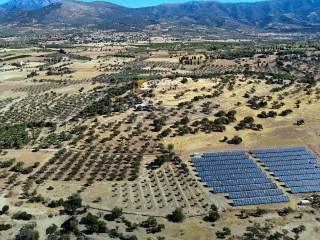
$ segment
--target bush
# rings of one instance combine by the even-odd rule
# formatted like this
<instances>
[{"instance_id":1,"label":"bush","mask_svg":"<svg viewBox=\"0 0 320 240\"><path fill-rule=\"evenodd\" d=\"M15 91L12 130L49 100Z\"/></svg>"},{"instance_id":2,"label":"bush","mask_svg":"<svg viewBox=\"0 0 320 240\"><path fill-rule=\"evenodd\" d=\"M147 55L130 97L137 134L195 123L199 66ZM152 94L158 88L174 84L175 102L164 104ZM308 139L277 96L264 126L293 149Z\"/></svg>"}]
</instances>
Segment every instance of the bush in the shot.
<instances>
[{"instance_id":1,"label":"bush","mask_svg":"<svg viewBox=\"0 0 320 240\"><path fill-rule=\"evenodd\" d=\"M12 217L13 219L20 220L28 221L32 219L32 215L27 213L28 212L17 212L19 213L15 213Z\"/></svg>"},{"instance_id":2,"label":"bush","mask_svg":"<svg viewBox=\"0 0 320 240\"><path fill-rule=\"evenodd\" d=\"M9 206L7 205L6 205L2 207L1 214L6 214L9 210Z\"/></svg>"},{"instance_id":3,"label":"bush","mask_svg":"<svg viewBox=\"0 0 320 240\"><path fill-rule=\"evenodd\" d=\"M219 215L217 206L213 204L212 206L211 204L211 209L208 214L204 219L204 220L209 222L213 222L217 221L220 217L220 215Z\"/></svg>"},{"instance_id":4,"label":"bush","mask_svg":"<svg viewBox=\"0 0 320 240\"><path fill-rule=\"evenodd\" d=\"M220 217L219 213L216 211L210 210L208 216L206 216L204 220L209 222L213 222L217 221Z\"/></svg>"},{"instance_id":5,"label":"bush","mask_svg":"<svg viewBox=\"0 0 320 240\"><path fill-rule=\"evenodd\" d=\"M117 219L121 217L123 213L123 212L122 208L115 207L114 209L113 207L111 214L113 218L113 219Z\"/></svg>"},{"instance_id":6,"label":"bush","mask_svg":"<svg viewBox=\"0 0 320 240\"><path fill-rule=\"evenodd\" d=\"M156 218L151 216L152 217L149 217L146 221L142 222L141 226L145 228L150 228L156 226L158 224Z\"/></svg>"},{"instance_id":7,"label":"bush","mask_svg":"<svg viewBox=\"0 0 320 240\"><path fill-rule=\"evenodd\" d=\"M218 207L214 204L212 204L210 208L212 211L218 211Z\"/></svg>"},{"instance_id":8,"label":"bush","mask_svg":"<svg viewBox=\"0 0 320 240\"><path fill-rule=\"evenodd\" d=\"M173 212L167 216L168 220L172 222L182 222L185 218L185 216L182 209L180 208L177 209Z\"/></svg>"},{"instance_id":9,"label":"bush","mask_svg":"<svg viewBox=\"0 0 320 240\"><path fill-rule=\"evenodd\" d=\"M255 212L254 212L248 215L255 217L260 217L265 214L266 214L266 210L262 209L258 207Z\"/></svg>"},{"instance_id":10,"label":"bush","mask_svg":"<svg viewBox=\"0 0 320 240\"><path fill-rule=\"evenodd\" d=\"M187 78L183 78L181 81L182 84L184 84L188 82L188 79Z\"/></svg>"},{"instance_id":11,"label":"bush","mask_svg":"<svg viewBox=\"0 0 320 240\"><path fill-rule=\"evenodd\" d=\"M77 209L82 207L82 199L81 199L79 194L75 194L71 196L67 198L67 200L63 202L63 206L66 212L72 214L74 214L75 213Z\"/></svg>"},{"instance_id":12,"label":"bush","mask_svg":"<svg viewBox=\"0 0 320 240\"><path fill-rule=\"evenodd\" d=\"M59 199L61 200L52 200L48 205L49 208L56 208L64 205L64 203L63 199Z\"/></svg>"},{"instance_id":13,"label":"bush","mask_svg":"<svg viewBox=\"0 0 320 240\"><path fill-rule=\"evenodd\" d=\"M158 224L158 223L155 217L149 217L146 221L142 222L141 226L147 229L147 233L153 233L153 234L161 232L165 227L163 224Z\"/></svg>"},{"instance_id":14,"label":"bush","mask_svg":"<svg viewBox=\"0 0 320 240\"><path fill-rule=\"evenodd\" d=\"M291 213L295 212L294 211L291 207L286 207L280 210L278 210L279 217L280 216L286 216Z\"/></svg>"},{"instance_id":15,"label":"bush","mask_svg":"<svg viewBox=\"0 0 320 240\"><path fill-rule=\"evenodd\" d=\"M303 224L301 225L299 225L299 226L292 229L292 232L296 234L297 235L298 235L307 229L306 228Z\"/></svg>"},{"instance_id":16,"label":"bush","mask_svg":"<svg viewBox=\"0 0 320 240\"><path fill-rule=\"evenodd\" d=\"M133 223L128 220L124 219L123 218L123 223L125 224L127 228L126 229L127 232L132 232L138 228L138 224L137 223Z\"/></svg>"},{"instance_id":17,"label":"bush","mask_svg":"<svg viewBox=\"0 0 320 240\"><path fill-rule=\"evenodd\" d=\"M230 140L228 142L229 144L233 144L237 145L242 143L242 141L243 141L241 137L237 136L234 137Z\"/></svg>"},{"instance_id":18,"label":"bush","mask_svg":"<svg viewBox=\"0 0 320 240\"><path fill-rule=\"evenodd\" d=\"M134 235L127 237L123 237L124 240L138 240L138 238Z\"/></svg>"},{"instance_id":19,"label":"bush","mask_svg":"<svg viewBox=\"0 0 320 240\"><path fill-rule=\"evenodd\" d=\"M231 231L228 227L224 227L222 231L217 231L216 234L217 238L222 239L224 239L226 236L231 235Z\"/></svg>"},{"instance_id":20,"label":"bush","mask_svg":"<svg viewBox=\"0 0 320 240\"><path fill-rule=\"evenodd\" d=\"M293 111L289 109L285 110L284 110L278 115L282 116L286 116L292 113Z\"/></svg>"},{"instance_id":21,"label":"bush","mask_svg":"<svg viewBox=\"0 0 320 240\"><path fill-rule=\"evenodd\" d=\"M58 229L57 225L53 224L51 226L46 229L46 234L49 235L50 235L56 232Z\"/></svg>"},{"instance_id":22,"label":"bush","mask_svg":"<svg viewBox=\"0 0 320 240\"><path fill-rule=\"evenodd\" d=\"M12 225L8 224L0 224L0 231L4 231L8 230L12 228Z\"/></svg>"},{"instance_id":23,"label":"bush","mask_svg":"<svg viewBox=\"0 0 320 240\"><path fill-rule=\"evenodd\" d=\"M270 111L267 113L266 111L262 111L261 113L257 115L257 117L262 118L275 118L277 116L277 112L271 111Z\"/></svg>"},{"instance_id":24,"label":"bush","mask_svg":"<svg viewBox=\"0 0 320 240\"><path fill-rule=\"evenodd\" d=\"M262 118L268 118L268 114L264 111L261 112L261 113L257 115L257 117Z\"/></svg>"},{"instance_id":25,"label":"bush","mask_svg":"<svg viewBox=\"0 0 320 240\"><path fill-rule=\"evenodd\" d=\"M68 233L72 232L76 234L79 232L78 227L78 219L77 221L76 217L71 217L71 218L65 221L61 226L61 227L63 231L64 232Z\"/></svg>"},{"instance_id":26,"label":"bush","mask_svg":"<svg viewBox=\"0 0 320 240\"><path fill-rule=\"evenodd\" d=\"M81 224L85 224L86 226L87 231L89 234L96 233L104 233L108 230L107 229L106 225L104 221L100 221L97 216L95 216L90 213L88 213L87 216L83 217L80 222Z\"/></svg>"},{"instance_id":27,"label":"bush","mask_svg":"<svg viewBox=\"0 0 320 240\"><path fill-rule=\"evenodd\" d=\"M14 159L10 159L5 161L0 162L0 168L8 168L12 166L16 160L17 159L12 158Z\"/></svg>"},{"instance_id":28,"label":"bush","mask_svg":"<svg viewBox=\"0 0 320 240\"><path fill-rule=\"evenodd\" d=\"M164 130L158 135L163 138L169 136L171 134L172 130L169 128L168 128Z\"/></svg>"},{"instance_id":29,"label":"bush","mask_svg":"<svg viewBox=\"0 0 320 240\"><path fill-rule=\"evenodd\" d=\"M172 157L172 155L170 154L164 154L162 155L158 155L154 161L153 164L155 166L160 167L165 163L171 161Z\"/></svg>"},{"instance_id":30,"label":"bush","mask_svg":"<svg viewBox=\"0 0 320 240\"><path fill-rule=\"evenodd\" d=\"M18 234L15 236L15 240L39 240L39 232L34 229L36 225L30 224L23 226L20 230Z\"/></svg>"},{"instance_id":31,"label":"bush","mask_svg":"<svg viewBox=\"0 0 320 240\"><path fill-rule=\"evenodd\" d=\"M269 117L274 118L277 116L277 112L273 111L269 111L268 114Z\"/></svg>"},{"instance_id":32,"label":"bush","mask_svg":"<svg viewBox=\"0 0 320 240\"><path fill-rule=\"evenodd\" d=\"M221 117L226 115L226 113L222 110L219 111L213 116L217 117Z\"/></svg>"}]
</instances>

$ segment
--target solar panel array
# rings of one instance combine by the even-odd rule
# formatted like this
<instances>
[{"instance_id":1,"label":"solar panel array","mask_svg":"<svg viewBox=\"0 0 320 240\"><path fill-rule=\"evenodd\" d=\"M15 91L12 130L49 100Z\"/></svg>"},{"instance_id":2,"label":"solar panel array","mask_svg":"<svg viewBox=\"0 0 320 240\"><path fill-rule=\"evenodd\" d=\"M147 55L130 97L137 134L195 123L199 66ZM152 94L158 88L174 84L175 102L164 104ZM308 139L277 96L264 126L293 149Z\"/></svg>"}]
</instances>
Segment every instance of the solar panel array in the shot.
<instances>
[{"instance_id":1,"label":"solar panel array","mask_svg":"<svg viewBox=\"0 0 320 240\"><path fill-rule=\"evenodd\" d=\"M318 163L317 156L313 153L302 147L298 147L294 148L287 148L283 149L279 148L275 149L265 149L253 150L252 152L264 165L268 167L271 172L284 183L286 187L290 188L292 193L299 193L320 192L320 166Z\"/></svg>"},{"instance_id":2,"label":"solar panel array","mask_svg":"<svg viewBox=\"0 0 320 240\"><path fill-rule=\"evenodd\" d=\"M283 191L278 188L261 168L243 151L235 151L233 152L226 152L206 153L201 156L196 156L192 158L192 160L198 175L204 183L205 182L210 188L211 186L214 193L227 193L229 198L232 199L233 206L238 206L262 204L286 202L289 201L288 197L283 195Z\"/></svg>"}]
</instances>

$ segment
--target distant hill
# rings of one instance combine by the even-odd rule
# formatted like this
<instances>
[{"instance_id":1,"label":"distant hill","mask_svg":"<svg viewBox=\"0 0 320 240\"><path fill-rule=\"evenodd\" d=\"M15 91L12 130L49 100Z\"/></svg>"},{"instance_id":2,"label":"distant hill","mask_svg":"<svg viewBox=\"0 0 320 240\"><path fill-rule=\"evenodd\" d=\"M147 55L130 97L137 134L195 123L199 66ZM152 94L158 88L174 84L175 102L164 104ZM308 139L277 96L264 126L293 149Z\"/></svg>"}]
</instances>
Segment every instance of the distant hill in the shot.
<instances>
[{"instance_id":1,"label":"distant hill","mask_svg":"<svg viewBox=\"0 0 320 240\"><path fill-rule=\"evenodd\" d=\"M23 24L32 23L38 23L48 25L58 25L60 24L73 26L105 28L122 29L129 29L132 27L145 27L150 22L144 21L143 16L136 16L136 10L127 8L107 2L91 2L69 1L62 1L31 11L26 11L18 16L13 17L15 18L9 18L5 21L16 22Z\"/></svg>"},{"instance_id":2,"label":"distant hill","mask_svg":"<svg viewBox=\"0 0 320 240\"><path fill-rule=\"evenodd\" d=\"M263 2L251 3L221 3L213 1L204 1L190 2L182 4L166 4L153 7L134 9L127 8L117 5L105 2L85 2L65 0L13 0L8 3L4 4L0 12L0 18L2 22L13 22L23 24L30 24L34 23L50 25L57 25L61 24L73 26L86 26L111 29L141 29L156 24L165 24L174 28L187 27L191 28L196 26L225 30L230 30L253 29L257 31L320 32L320 0L271 0Z\"/></svg>"},{"instance_id":3,"label":"distant hill","mask_svg":"<svg viewBox=\"0 0 320 240\"><path fill-rule=\"evenodd\" d=\"M269 1L250 3L223 3L206 1L204 2L191 2L183 4L174 4L162 5L155 7L145 9L148 16L152 16L156 19L166 19L176 23L189 25L191 24L209 26L217 26L222 28L247 26L262 30L285 30L320 31L320 0L271 0Z\"/></svg>"},{"instance_id":4,"label":"distant hill","mask_svg":"<svg viewBox=\"0 0 320 240\"><path fill-rule=\"evenodd\" d=\"M2 8L6 10L22 10L29 11L45 7L46 6L59 2L59 0L12 0L2 5Z\"/></svg>"}]
</instances>

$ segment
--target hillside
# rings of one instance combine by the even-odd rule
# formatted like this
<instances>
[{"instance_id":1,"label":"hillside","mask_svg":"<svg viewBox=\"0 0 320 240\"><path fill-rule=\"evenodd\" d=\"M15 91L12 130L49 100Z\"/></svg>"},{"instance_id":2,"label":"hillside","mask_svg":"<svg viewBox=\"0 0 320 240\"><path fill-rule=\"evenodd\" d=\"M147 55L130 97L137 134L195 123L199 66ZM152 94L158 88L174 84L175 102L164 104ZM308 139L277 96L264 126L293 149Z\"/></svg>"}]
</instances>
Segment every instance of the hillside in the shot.
<instances>
[{"instance_id":1,"label":"hillside","mask_svg":"<svg viewBox=\"0 0 320 240\"><path fill-rule=\"evenodd\" d=\"M254 27L258 29L271 30L279 31L280 30L320 30L320 2L312 0L272 0L270 1L251 3L226 4L215 2L191 2L184 4L174 4L162 5L155 7L143 9L147 13L146 15L155 17L153 19L167 19L177 24L190 24L210 26L217 26L223 28L238 26Z\"/></svg>"},{"instance_id":2,"label":"hillside","mask_svg":"<svg viewBox=\"0 0 320 240\"><path fill-rule=\"evenodd\" d=\"M184 26L195 26L221 30L232 29L244 30L245 29L250 29L258 31L317 32L320 28L320 2L312 0L273 0L256 3L221 3L213 1L197 2L190 2L183 4L166 4L153 7L134 9L127 8L117 5L104 2L89 2L71 1L67 0L59 2L55 1L25 1L13 0L6 4L2 5L3 13L1 14L2 22L9 23L27 24L36 23L49 25L64 24L72 26L77 26L77 25L120 30L125 29L140 29L156 24L164 24L177 29Z\"/></svg>"},{"instance_id":3,"label":"hillside","mask_svg":"<svg viewBox=\"0 0 320 240\"><path fill-rule=\"evenodd\" d=\"M29 11L45 7L46 6L59 2L59 0L12 0L2 5L2 9L3 8L7 10L13 10L17 9L18 10L22 10Z\"/></svg>"}]
</instances>

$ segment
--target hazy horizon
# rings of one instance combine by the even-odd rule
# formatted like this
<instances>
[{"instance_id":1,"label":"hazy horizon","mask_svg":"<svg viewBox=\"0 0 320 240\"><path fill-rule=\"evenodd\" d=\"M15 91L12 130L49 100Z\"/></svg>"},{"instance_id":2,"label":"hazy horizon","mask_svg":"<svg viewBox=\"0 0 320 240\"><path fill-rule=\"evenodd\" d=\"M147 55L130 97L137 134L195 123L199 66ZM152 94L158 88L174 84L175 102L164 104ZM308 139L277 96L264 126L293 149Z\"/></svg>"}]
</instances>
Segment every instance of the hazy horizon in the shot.
<instances>
[{"instance_id":1,"label":"hazy horizon","mask_svg":"<svg viewBox=\"0 0 320 240\"><path fill-rule=\"evenodd\" d=\"M161 4L170 3L180 3L189 2L193 0L137 0L133 1L123 0L97 0L98 1L104 1L113 3L118 4L122 6L130 7L134 8L141 7L153 6ZM223 2L230 2L234 3L247 2L253 2L264 1L262 0L218 0L216 1ZM1 5L3 3L5 3L11 1L9 0L0 0ZM96 0L79 0L81 1L90 2L94 1ZM212 1L210 0L199 0L202 1Z\"/></svg>"}]
</instances>

